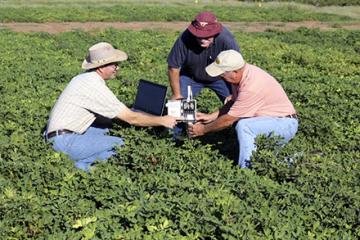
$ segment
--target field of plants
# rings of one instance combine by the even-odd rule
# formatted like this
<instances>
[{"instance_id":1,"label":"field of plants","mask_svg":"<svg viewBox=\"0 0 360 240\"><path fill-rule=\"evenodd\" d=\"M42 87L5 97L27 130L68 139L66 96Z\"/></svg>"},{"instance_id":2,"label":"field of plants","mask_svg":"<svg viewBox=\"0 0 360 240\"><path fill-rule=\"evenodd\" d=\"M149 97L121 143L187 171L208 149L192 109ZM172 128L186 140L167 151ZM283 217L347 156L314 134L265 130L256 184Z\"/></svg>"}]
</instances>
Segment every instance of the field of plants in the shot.
<instances>
[{"instance_id":1,"label":"field of plants","mask_svg":"<svg viewBox=\"0 0 360 240\"><path fill-rule=\"evenodd\" d=\"M273 5L262 4L240 5L239 10L234 12L234 8L239 6L230 4L225 5L196 5L192 4L182 5L150 5L146 4L142 5L137 4L105 5L97 8L96 4L75 8L70 5L61 5L55 8L50 6L43 5L33 8L29 12L29 7L18 7L10 6L0 7L0 21L5 22L9 22L13 21L20 22L49 22L78 21L82 22L93 21L109 22L110 21L121 21L125 22L134 21L191 21L198 12L205 10L216 12L219 19L223 21L289 21L293 22L296 21L313 20L337 22L354 21L350 17L336 14L331 14L324 12L315 12L311 9L302 8L295 4Z\"/></svg>"},{"instance_id":2,"label":"field of plants","mask_svg":"<svg viewBox=\"0 0 360 240\"><path fill-rule=\"evenodd\" d=\"M275 139L258 138L258 151L252 159L252 169L241 169L233 163L237 154L234 130L229 129L197 139L187 140L181 147L176 147L169 132L161 128L140 128L121 123L114 124L112 135L125 137L125 147L117 149L118 154L107 162L97 163L89 174L75 168L73 162L64 155L55 152L43 140L41 135L53 104L70 79L81 71L80 67L89 46L100 41L106 41L127 52L130 58L121 65L119 76L108 83L119 99L129 106L133 103L138 79L143 78L167 85L166 57L179 31L138 31L109 29L99 32L74 31L53 35L46 33L19 33L0 29L0 91L1 115L0 130L0 239L356 239L360 238L360 124L360 31L351 30L322 31L315 29L301 28L291 32L269 31L258 33L233 32L246 60L263 68L274 75L284 87L300 116L299 134L285 147L280 149L275 143ZM197 98L200 111L211 111L222 105L212 92L205 91ZM160 10L159 19L167 20L164 11ZM190 19L194 12L186 12L185 21ZM219 11L220 16L225 8L219 7ZM328 15L332 20L340 16ZM1 21L6 21L1 12Z\"/></svg>"}]
</instances>

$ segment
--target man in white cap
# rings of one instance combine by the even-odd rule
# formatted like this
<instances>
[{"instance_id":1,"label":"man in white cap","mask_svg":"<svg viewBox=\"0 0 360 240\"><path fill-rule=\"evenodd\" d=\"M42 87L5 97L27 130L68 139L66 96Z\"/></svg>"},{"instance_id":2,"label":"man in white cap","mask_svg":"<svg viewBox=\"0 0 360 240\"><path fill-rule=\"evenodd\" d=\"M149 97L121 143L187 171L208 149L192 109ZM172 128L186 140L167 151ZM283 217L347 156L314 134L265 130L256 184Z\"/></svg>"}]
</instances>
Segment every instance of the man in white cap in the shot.
<instances>
[{"instance_id":1,"label":"man in white cap","mask_svg":"<svg viewBox=\"0 0 360 240\"><path fill-rule=\"evenodd\" d=\"M230 126L234 123L240 148L238 164L243 168L249 167L252 151L256 149L255 142L256 137L263 134L268 135L274 134L283 138L285 143L292 139L296 133L298 128L298 121L295 109L281 86L274 77L258 67L247 63L243 59L242 55L238 52L233 50L228 50L220 53L212 64L206 67L206 72L211 76L219 76L226 81L232 84L233 92L231 100L226 103L220 110L210 114L199 113L197 117L199 122L189 127L189 132L192 137L200 136L209 132L218 131Z\"/></svg>"},{"instance_id":2,"label":"man in white cap","mask_svg":"<svg viewBox=\"0 0 360 240\"><path fill-rule=\"evenodd\" d=\"M63 91L52 109L48 123L46 132L44 133L46 141L51 142L55 150L67 154L75 163L75 167L88 171L91 164L96 160L105 160L115 154L114 146L119 145L124 145L123 138L105 135L109 130L97 123L99 119L105 119L109 121L112 119L118 119L137 126L163 126L169 128L173 128L176 123L176 118L169 116L154 116L132 111L121 102L117 98L106 85L106 81L115 78L119 69L118 62L127 60L127 54L120 50L114 48L111 44L104 42L100 42L89 48L89 52L87 57L82 64L82 68L87 71L80 74L73 78Z\"/></svg>"}]
</instances>

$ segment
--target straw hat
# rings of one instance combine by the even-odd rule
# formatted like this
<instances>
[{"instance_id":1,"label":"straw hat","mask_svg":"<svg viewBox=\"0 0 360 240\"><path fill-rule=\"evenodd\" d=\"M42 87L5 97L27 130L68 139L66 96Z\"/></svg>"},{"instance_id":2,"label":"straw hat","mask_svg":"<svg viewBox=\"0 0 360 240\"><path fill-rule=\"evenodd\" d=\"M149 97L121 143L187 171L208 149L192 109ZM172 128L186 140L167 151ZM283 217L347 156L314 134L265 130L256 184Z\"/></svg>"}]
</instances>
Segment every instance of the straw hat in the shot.
<instances>
[{"instance_id":1,"label":"straw hat","mask_svg":"<svg viewBox=\"0 0 360 240\"><path fill-rule=\"evenodd\" d=\"M217 19L215 15L211 12L201 12L196 16L194 22L193 20L189 26L188 25L188 29L195 37L202 38L206 38L214 36L222 31L222 26L221 24L217 22Z\"/></svg>"},{"instance_id":2,"label":"straw hat","mask_svg":"<svg viewBox=\"0 0 360 240\"><path fill-rule=\"evenodd\" d=\"M114 48L111 44L104 42L100 42L90 47L89 50L88 56L84 60L82 64L82 68L86 70L93 69L107 64L116 62L125 61L128 57L126 53L120 50Z\"/></svg>"}]
</instances>

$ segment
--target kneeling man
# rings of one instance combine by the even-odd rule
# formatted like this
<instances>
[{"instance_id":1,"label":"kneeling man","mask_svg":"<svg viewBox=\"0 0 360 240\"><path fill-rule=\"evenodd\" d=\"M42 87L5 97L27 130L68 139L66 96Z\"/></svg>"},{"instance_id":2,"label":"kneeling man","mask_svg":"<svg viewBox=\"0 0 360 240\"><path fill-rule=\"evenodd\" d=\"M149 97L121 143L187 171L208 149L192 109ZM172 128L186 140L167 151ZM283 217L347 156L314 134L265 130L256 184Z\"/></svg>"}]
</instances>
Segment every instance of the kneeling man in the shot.
<instances>
[{"instance_id":1,"label":"kneeling man","mask_svg":"<svg viewBox=\"0 0 360 240\"><path fill-rule=\"evenodd\" d=\"M127 54L121 50L115 49L111 44L104 42L96 44L89 48L89 52L87 57L82 64L82 68L87 71L74 77L66 87L57 100L51 112L46 131L44 134L46 141L52 143L54 150L67 154L75 163L75 167L88 171L91 164L96 160L106 160L115 153L114 147L117 145L123 145L124 143L122 138L107 135L108 128L97 124L97 119L118 119L137 126L163 126L169 128L173 128L176 123L176 118L169 116L154 116L132 111L121 102L117 98L107 86L105 81L115 78L119 68L118 63L127 59Z\"/></svg>"},{"instance_id":2,"label":"kneeling man","mask_svg":"<svg viewBox=\"0 0 360 240\"><path fill-rule=\"evenodd\" d=\"M298 127L298 121L295 109L281 86L273 76L258 67L245 62L242 56L239 52L232 50L227 50L221 52L213 63L206 67L206 72L211 76L219 76L226 81L232 84L232 97L222 108L215 112L210 114L199 113L197 119L199 122L189 127L189 132L192 137L200 136L209 132L218 131L230 126L234 123L240 148L238 163L242 169L248 167L252 152L256 148L255 143L255 138L259 135L263 134L267 135L274 134L282 137L286 143L293 138L297 131Z\"/></svg>"}]
</instances>

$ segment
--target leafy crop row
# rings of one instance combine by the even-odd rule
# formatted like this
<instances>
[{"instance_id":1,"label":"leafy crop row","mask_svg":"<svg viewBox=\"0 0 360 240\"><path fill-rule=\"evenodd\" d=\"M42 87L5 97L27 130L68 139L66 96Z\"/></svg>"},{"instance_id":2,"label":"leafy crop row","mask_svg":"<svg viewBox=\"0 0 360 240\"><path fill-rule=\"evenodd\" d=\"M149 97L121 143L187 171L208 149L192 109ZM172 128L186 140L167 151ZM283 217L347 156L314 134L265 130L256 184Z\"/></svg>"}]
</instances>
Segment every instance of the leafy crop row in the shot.
<instances>
[{"instance_id":1,"label":"leafy crop row","mask_svg":"<svg viewBox=\"0 0 360 240\"><path fill-rule=\"evenodd\" d=\"M301 9L293 5L278 7L274 8L242 5L238 6L229 6L225 5L219 6L201 6L185 5L177 6L139 5L133 4L131 5L123 4L121 5L107 6L99 8L94 6L83 7L75 6L64 6L55 8L50 6L31 7L31 5L26 7L0 7L0 22L52 22L75 21L85 22L88 21L101 21L105 22L118 21L126 22L133 21L192 21L195 15L201 11L213 11L221 21L289 21L293 22L298 21L312 20L323 21L348 21L352 18L332 14L318 13L308 10Z\"/></svg>"},{"instance_id":2,"label":"leafy crop row","mask_svg":"<svg viewBox=\"0 0 360 240\"><path fill-rule=\"evenodd\" d=\"M81 71L80 66L88 47L98 41L109 41L129 54L129 60L120 66L120 77L109 82L110 87L123 102L130 106L134 99L137 80L143 78L166 84L166 56L178 33L147 31L120 31L110 30L91 34L77 31L57 35L16 33L4 30L0 31L1 56L0 103L0 231L0 239L333 239L355 239L360 237L360 154L359 150L360 132L359 121L360 81L360 33L356 31L321 32L316 30L302 29L293 32L235 33L245 59L267 70L277 77L286 90L300 115L300 126L298 134L285 148L278 148L273 139L259 138L257 152L254 156L252 169L242 170L232 163L236 155L236 140L232 129L186 142L182 147L175 147L169 132L160 128L138 128L123 124L114 125L112 134L125 137L125 147L119 148L117 156L104 163L96 164L89 175L76 169L66 156L55 152L42 141L41 133L55 100L70 79ZM209 111L221 105L212 92L205 91L198 98L200 111Z\"/></svg>"}]
</instances>

